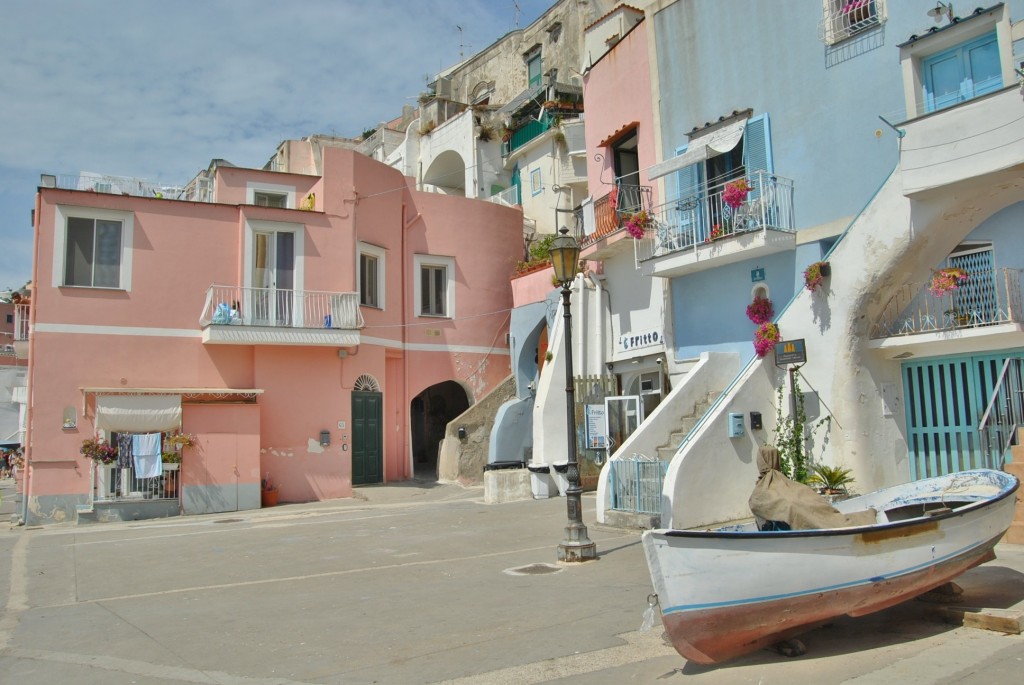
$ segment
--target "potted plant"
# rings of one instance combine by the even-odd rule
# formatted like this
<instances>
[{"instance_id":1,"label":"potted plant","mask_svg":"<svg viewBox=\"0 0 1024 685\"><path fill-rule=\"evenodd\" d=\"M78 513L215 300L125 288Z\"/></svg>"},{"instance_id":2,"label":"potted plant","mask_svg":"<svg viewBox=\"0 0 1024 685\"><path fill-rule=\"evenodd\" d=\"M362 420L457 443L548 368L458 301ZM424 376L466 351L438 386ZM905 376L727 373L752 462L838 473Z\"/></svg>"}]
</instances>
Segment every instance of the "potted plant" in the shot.
<instances>
[{"instance_id":1,"label":"potted plant","mask_svg":"<svg viewBox=\"0 0 1024 685\"><path fill-rule=\"evenodd\" d=\"M261 504L264 508L278 505L278 496L279 494L277 486L271 483L269 479L269 473L261 481Z\"/></svg>"},{"instance_id":2,"label":"potted plant","mask_svg":"<svg viewBox=\"0 0 1024 685\"><path fill-rule=\"evenodd\" d=\"M760 325L770 322L774 315L773 305L770 299L761 297L756 297L754 301L746 307L746 313L749 319L755 324Z\"/></svg>"},{"instance_id":3,"label":"potted plant","mask_svg":"<svg viewBox=\"0 0 1024 685\"><path fill-rule=\"evenodd\" d=\"M114 463L117 459L117 448L100 438L89 438L84 440L80 449L81 454L94 461L107 465Z\"/></svg>"},{"instance_id":4,"label":"potted plant","mask_svg":"<svg viewBox=\"0 0 1024 685\"><path fill-rule=\"evenodd\" d=\"M830 275L830 264L826 261L819 261L810 264L804 272L804 281L806 289L812 292L816 291L822 284L824 279Z\"/></svg>"},{"instance_id":5,"label":"potted plant","mask_svg":"<svg viewBox=\"0 0 1024 685\"><path fill-rule=\"evenodd\" d=\"M723 193L723 200L732 210L736 210L743 204L752 188L746 178L742 178L732 182L726 183Z\"/></svg>"},{"instance_id":6,"label":"potted plant","mask_svg":"<svg viewBox=\"0 0 1024 685\"><path fill-rule=\"evenodd\" d=\"M645 233L653 224L653 218L646 210L642 210L626 217L625 226L627 232L633 239L640 239L644 237Z\"/></svg>"},{"instance_id":7,"label":"potted plant","mask_svg":"<svg viewBox=\"0 0 1024 685\"><path fill-rule=\"evenodd\" d=\"M777 324L770 322L764 322L755 332L754 346L758 357L763 358L768 352L774 348L775 344L781 340L781 335Z\"/></svg>"},{"instance_id":8,"label":"potted plant","mask_svg":"<svg viewBox=\"0 0 1024 685\"><path fill-rule=\"evenodd\" d=\"M934 273L929 286L929 290L935 297L941 297L957 289L969 280L969 274L965 271L959 268L953 267L949 267L938 270Z\"/></svg>"},{"instance_id":9,"label":"potted plant","mask_svg":"<svg viewBox=\"0 0 1024 685\"><path fill-rule=\"evenodd\" d=\"M851 474L851 470L837 466L819 465L812 465L812 474L808 480L808 483L819 486L822 494L831 498L840 497L847 494L847 486L855 481Z\"/></svg>"}]
</instances>

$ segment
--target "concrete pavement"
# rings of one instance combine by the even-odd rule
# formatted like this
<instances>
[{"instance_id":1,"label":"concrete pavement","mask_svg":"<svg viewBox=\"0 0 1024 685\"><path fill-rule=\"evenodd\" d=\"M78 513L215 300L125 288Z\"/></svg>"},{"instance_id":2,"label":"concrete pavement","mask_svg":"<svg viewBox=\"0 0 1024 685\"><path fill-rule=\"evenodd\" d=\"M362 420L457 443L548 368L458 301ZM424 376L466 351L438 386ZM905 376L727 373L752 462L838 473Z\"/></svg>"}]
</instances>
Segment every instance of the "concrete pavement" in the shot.
<instances>
[{"instance_id":1,"label":"concrete pavement","mask_svg":"<svg viewBox=\"0 0 1024 685\"><path fill-rule=\"evenodd\" d=\"M650 587L638 534L593 526L593 495L584 495L584 518L601 557L596 562L560 567L554 559L566 520L565 499L484 505L482 489L449 485L405 484L358 489L357 498L236 513L129 523L0 530L0 683L152 684L435 683L701 683L1018 683L1024 670L1024 636L952 625L936 616L935 605L915 601L860 619L845 618L803 636L808 654L793 660L765 650L715 668L689 664L663 642L660 623L652 631L638 632ZM960 613L968 618L1020 611L1024 598L1024 546L999 545L998 559L961 576L962 605L984 611ZM3 481L4 507L6 511L14 481Z\"/></svg>"}]
</instances>

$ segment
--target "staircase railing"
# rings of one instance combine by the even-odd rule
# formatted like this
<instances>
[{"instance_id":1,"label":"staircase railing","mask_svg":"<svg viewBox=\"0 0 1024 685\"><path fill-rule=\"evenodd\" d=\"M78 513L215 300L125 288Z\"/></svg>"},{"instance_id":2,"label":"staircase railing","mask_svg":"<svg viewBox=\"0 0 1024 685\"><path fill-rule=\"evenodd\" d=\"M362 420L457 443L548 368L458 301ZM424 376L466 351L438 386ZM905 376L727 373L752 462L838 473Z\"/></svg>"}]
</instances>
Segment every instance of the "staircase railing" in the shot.
<instances>
[{"instance_id":1,"label":"staircase railing","mask_svg":"<svg viewBox=\"0 0 1024 685\"><path fill-rule=\"evenodd\" d=\"M989 402L982 417L978 429L982 443L983 457L988 468L1001 469L1005 462L1006 454L1017 439L1018 430L1024 426L1024 357L1010 357L1005 361Z\"/></svg>"}]
</instances>

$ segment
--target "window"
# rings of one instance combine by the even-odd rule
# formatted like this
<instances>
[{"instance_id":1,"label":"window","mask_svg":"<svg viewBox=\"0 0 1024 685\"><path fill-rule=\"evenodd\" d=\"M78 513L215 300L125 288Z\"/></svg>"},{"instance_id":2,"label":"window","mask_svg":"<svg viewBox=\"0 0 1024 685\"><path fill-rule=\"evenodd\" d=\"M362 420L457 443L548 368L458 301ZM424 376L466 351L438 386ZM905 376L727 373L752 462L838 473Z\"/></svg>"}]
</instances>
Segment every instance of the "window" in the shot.
<instances>
[{"instance_id":1,"label":"window","mask_svg":"<svg viewBox=\"0 0 1024 685\"><path fill-rule=\"evenodd\" d=\"M996 33L992 33L922 60L926 112L936 111L953 105L1000 89L1003 85Z\"/></svg>"},{"instance_id":2,"label":"window","mask_svg":"<svg viewBox=\"0 0 1024 685\"><path fill-rule=\"evenodd\" d=\"M822 36L826 43L830 45L855 35L865 30L880 25L882 18L883 0L824 0L824 16L822 22Z\"/></svg>"},{"instance_id":3,"label":"window","mask_svg":"<svg viewBox=\"0 0 1024 685\"><path fill-rule=\"evenodd\" d=\"M415 255L414 264L417 274L415 285L415 300L418 304L418 315L423 316L452 318L454 314L454 258Z\"/></svg>"},{"instance_id":4,"label":"window","mask_svg":"<svg viewBox=\"0 0 1024 685\"><path fill-rule=\"evenodd\" d=\"M258 191L254 193L254 204L258 206L268 207L287 208L288 195L282 193L260 192Z\"/></svg>"},{"instance_id":5,"label":"window","mask_svg":"<svg viewBox=\"0 0 1024 685\"><path fill-rule=\"evenodd\" d=\"M296 207L296 188L292 186L250 181L247 185L247 204L259 206L285 208L291 209Z\"/></svg>"},{"instance_id":6,"label":"window","mask_svg":"<svg viewBox=\"0 0 1024 685\"><path fill-rule=\"evenodd\" d=\"M540 86L542 82L542 63L540 46L538 45L526 53L524 57L527 66L528 78L528 87L531 88Z\"/></svg>"},{"instance_id":7,"label":"window","mask_svg":"<svg viewBox=\"0 0 1024 685\"><path fill-rule=\"evenodd\" d=\"M361 305L384 309L384 263L385 251L380 247L360 242L359 249L359 261L357 266L360 301Z\"/></svg>"},{"instance_id":8,"label":"window","mask_svg":"<svg viewBox=\"0 0 1024 685\"><path fill-rule=\"evenodd\" d=\"M999 36L1007 36L1012 32L1008 6L1001 3L986 10L976 11L951 23L918 35L899 45L907 116L911 118L944 109L1002 89L1013 74L1014 58L1010 42L1001 46Z\"/></svg>"},{"instance_id":9,"label":"window","mask_svg":"<svg viewBox=\"0 0 1024 685\"><path fill-rule=\"evenodd\" d=\"M14 315L12 314L7 314L6 317L6 323L9 324L13 324L14 320Z\"/></svg>"},{"instance_id":10,"label":"window","mask_svg":"<svg viewBox=\"0 0 1024 685\"><path fill-rule=\"evenodd\" d=\"M116 288L120 285L122 221L77 217L68 217L67 221L63 286L74 286Z\"/></svg>"},{"instance_id":11,"label":"window","mask_svg":"<svg viewBox=\"0 0 1024 685\"><path fill-rule=\"evenodd\" d=\"M627 212L636 212L643 208L639 178L638 129L634 127L609 144L618 191L617 206L620 211Z\"/></svg>"}]
</instances>

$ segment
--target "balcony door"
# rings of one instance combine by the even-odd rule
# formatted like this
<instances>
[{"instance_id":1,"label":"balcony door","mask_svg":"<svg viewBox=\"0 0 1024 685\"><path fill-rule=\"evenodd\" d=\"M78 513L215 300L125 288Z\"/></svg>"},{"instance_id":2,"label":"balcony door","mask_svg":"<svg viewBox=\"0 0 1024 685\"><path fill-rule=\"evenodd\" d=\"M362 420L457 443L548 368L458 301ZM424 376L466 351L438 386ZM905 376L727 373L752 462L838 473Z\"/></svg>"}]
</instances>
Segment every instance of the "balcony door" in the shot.
<instances>
[{"instance_id":1,"label":"balcony door","mask_svg":"<svg viewBox=\"0 0 1024 685\"><path fill-rule=\"evenodd\" d=\"M252 282L253 286L249 311L255 325L280 326L294 326L295 294L295 234L289 231L256 231L254 237Z\"/></svg>"}]
</instances>

